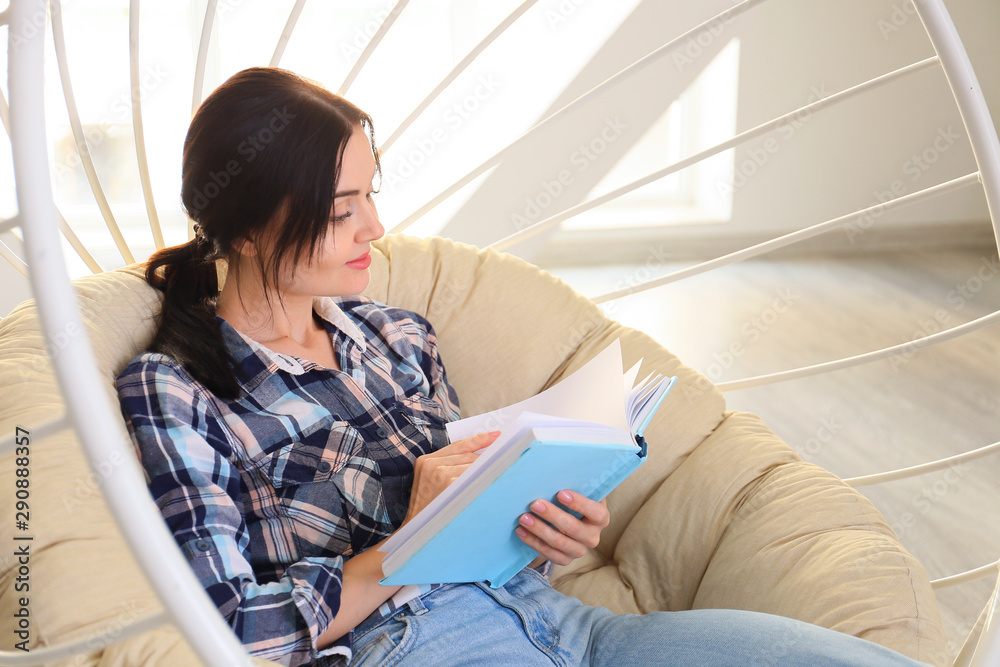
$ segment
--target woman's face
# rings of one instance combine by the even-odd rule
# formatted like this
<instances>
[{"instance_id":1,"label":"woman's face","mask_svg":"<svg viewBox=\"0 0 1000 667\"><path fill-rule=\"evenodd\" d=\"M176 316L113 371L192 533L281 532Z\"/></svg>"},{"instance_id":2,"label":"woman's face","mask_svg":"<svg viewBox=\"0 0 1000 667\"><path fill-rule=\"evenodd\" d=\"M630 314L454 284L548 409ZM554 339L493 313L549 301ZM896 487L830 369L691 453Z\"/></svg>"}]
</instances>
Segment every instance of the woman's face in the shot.
<instances>
[{"instance_id":1,"label":"woman's face","mask_svg":"<svg viewBox=\"0 0 1000 667\"><path fill-rule=\"evenodd\" d=\"M317 246L311 261L301 261L290 278L286 277L281 287L286 293L299 293L310 296L342 296L359 294L369 285L370 243L383 235L385 231L379 220L373 197L372 183L375 172L375 162L368 136L361 127L357 127L346 145L335 194L333 212L327 234Z\"/></svg>"}]
</instances>

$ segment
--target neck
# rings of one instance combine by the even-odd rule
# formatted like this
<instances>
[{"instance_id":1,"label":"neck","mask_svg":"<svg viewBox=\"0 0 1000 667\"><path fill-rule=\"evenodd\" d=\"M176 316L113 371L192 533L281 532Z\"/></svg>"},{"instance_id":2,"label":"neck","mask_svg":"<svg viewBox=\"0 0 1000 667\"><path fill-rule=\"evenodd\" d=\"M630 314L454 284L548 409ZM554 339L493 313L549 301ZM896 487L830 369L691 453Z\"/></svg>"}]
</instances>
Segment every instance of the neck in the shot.
<instances>
[{"instance_id":1,"label":"neck","mask_svg":"<svg viewBox=\"0 0 1000 667\"><path fill-rule=\"evenodd\" d=\"M283 292L272 291L265 294L259 276L247 276L245 272L233 272L231 268L218 298L216 312L234 328L262 344L278 341L294 341L301 345L308 345L317 332L325 332L324 328L313 318L313 295Z\"/></svg>"}]
</instances>

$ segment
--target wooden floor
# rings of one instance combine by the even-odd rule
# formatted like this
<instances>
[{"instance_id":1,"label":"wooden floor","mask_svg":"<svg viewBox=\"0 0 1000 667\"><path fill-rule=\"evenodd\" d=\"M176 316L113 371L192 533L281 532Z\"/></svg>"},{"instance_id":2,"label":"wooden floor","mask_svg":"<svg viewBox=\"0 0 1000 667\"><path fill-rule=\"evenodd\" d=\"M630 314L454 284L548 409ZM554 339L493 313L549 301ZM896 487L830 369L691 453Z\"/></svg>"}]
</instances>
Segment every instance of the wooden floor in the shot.
<instances>
[{"instance_id":1,"label":"wooden floor","mask_svg":"<svg viewBox=\"0 0 1000 667\"><path fill-rule=\"evenodd\" d=\"M603 304L610 317L645 331L687 363L719 382L807 365L894 345L975 319L1000 309L1000 271L994 247L964 250L912 250L876 254L792 256L746 262ZM917 353L837 372L726 393L728 408L755 412L804 457L845 478L914 465L1000 441L1000 324ZM1000 453L938 473L859 489L884 513L906 547L923 563L932 580L996 561L1000 551ZM642 265L547 269L590 297L683 267L652 260ZM993 588L994 577L937 591L953 654L957 653Z\"/></svg>"}]
</instances>

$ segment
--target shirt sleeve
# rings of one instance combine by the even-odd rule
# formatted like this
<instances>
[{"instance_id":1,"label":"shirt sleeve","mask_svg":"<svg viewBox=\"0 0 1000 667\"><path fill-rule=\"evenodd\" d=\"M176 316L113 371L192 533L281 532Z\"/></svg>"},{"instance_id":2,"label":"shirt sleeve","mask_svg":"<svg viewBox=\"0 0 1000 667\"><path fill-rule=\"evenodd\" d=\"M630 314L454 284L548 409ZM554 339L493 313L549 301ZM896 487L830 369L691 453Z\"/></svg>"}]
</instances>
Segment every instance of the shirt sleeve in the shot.
<instances>
[{"instance_id":1,"label":"shirt sleeve","mask_svg":"<svg viewBox=\"0 0 1000 667\"><path fill-rule=\"evenodd\" d=\"M158 360L135 360L116 380L122 411L145 473L150 492L180 547L206 591L251 654L291 666L308 664L323 656L338 654L350 658L349 634L320 651L316 642L339 611L343 572L343 558L305 558L289 566L278 581L259 582L250 562L249 535L243 513L243 488L224 426L209 400L181 368Z\"/></svg>"}]
</instances>

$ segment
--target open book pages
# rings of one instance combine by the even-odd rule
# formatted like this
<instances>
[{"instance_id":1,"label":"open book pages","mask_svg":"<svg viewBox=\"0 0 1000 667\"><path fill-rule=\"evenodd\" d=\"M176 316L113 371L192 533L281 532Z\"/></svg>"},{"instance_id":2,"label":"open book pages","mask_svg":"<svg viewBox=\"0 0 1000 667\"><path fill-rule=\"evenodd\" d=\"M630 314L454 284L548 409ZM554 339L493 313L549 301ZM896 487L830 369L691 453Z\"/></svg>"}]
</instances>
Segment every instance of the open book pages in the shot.
<instances>
[{"instance_id":1,"label":"open book pages","mask_svg":"<svg viewBox=\"0 0 1000 667\"><path fill-rule=\"evenodd\" d=\"M633 434L641 436L661 403L677 380L676 375L666 379L660 372L649 376L629 391L626 403L629 426ZM632 368L637 371L642 359Z\"/></svg>"}]
</instances>

